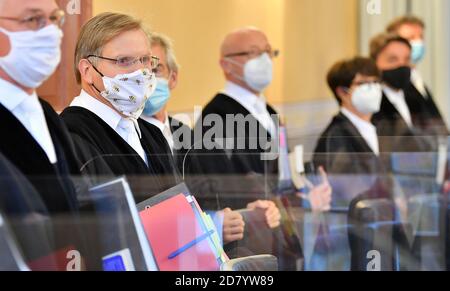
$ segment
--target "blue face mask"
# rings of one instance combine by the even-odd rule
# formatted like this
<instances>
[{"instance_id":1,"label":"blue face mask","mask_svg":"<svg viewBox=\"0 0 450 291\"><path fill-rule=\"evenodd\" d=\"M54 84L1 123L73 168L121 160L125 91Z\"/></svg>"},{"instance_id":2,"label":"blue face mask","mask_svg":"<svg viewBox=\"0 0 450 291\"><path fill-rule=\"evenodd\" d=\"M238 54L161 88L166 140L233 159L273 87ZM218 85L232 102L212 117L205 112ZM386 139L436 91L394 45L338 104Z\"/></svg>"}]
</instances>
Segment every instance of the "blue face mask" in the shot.
<instances>
[{"instance_id":1,"label":"blue face mask","mask_svg":"<svg viewBox=\"0 0 450 291\"><path fill-rule=\"evenodd\" d=\"M143 113L144 115L149 117L153 116L157 113L162 110L162 108L166 105L170 98L170 94L169 83L167 79L162 78L158 78L157 81L157 85L155 91L151 96L146 103L145 108Z\"/></svg>"},{"instance_id":2,"label":"blue face mask","mask_svg":"<svg viewBox=\"0 0 450 291\"><path fill-rule=\"evenodd\" d=\"M417 64L424 58L425 54L425 46L423 42L421 41L413 41L412 43L411 41L412 50L411 59L413 64Z\"/></svg>"}]
</instances>

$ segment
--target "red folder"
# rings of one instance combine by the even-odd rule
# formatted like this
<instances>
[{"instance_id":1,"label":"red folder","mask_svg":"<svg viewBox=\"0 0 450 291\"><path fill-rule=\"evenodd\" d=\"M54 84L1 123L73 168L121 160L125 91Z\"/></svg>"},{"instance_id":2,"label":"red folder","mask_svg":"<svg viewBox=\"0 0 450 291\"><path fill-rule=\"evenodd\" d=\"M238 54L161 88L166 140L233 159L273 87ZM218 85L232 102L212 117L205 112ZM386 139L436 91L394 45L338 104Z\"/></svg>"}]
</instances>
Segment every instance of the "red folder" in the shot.
<instances>
[{"instance_id":1,"label":"red folder","mask_svg":"<svg viewBox=\"0 0 450 291\"><path fill-rule=\"evenodd\" d=\"M37 259L33 261L27 262L27 264L32 271L68 271L68 267L72 259L68 255L71 250L75 250L75 247L66 247L68 248L61 249L52 253L47 256ZM83 259L84 258L80 258L81 270L76 270L78 271L85 270Z\"/></svg>"},{"instance_id":2,"label":"red folder","mask_svg":"<svg viewBox=\"0 0 450 291\"><path fill-rule=\"evenodd\" d=\"M140 212L140 216L148 239L152 248L158 266L161 271L217 271L220 267L215 254L211 246L211 241L205 230L200 224L194 211L194 209L188 201L184 194L182 193ZM173 258L173 253L179 253Z\"/></svg>"}]
</instances>

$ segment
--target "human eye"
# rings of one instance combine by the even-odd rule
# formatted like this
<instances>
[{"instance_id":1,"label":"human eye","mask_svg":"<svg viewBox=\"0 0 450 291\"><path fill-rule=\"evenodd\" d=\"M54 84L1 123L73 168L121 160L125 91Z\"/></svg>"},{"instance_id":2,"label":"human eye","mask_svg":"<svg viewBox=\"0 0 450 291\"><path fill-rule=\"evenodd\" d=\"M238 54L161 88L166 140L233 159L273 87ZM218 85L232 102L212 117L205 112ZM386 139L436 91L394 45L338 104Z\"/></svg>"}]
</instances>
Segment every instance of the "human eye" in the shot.
<instances>
[{"instance_id":1,"label":"human eye","mask_svg":"<svg viewBox=\"0 0 450 291\"><path fill-rule=\"evenodd\" d=\"M117 65L124 67L130 66L134 64L135 60L134 58L130 57L120 57L118 58L117 59Z\"/></svg>"}]
</instances>

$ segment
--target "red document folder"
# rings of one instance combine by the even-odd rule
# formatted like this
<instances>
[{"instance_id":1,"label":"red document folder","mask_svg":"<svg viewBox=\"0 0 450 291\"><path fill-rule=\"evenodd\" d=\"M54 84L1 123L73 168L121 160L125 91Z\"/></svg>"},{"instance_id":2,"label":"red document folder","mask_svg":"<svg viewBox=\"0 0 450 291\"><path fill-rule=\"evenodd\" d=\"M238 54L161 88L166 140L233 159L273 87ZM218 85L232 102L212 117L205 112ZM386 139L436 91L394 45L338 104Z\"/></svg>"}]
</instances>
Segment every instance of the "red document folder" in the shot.
<instances>
[{"instance_id":1,"label":"red document folder","mask_svg":"<svg viewBox=\"0 0 450 291\"><path fill-rule=\"evenodd\" d=\"M40 258L30 262L27 262L27 264L32 271L71 271L67 268L70 265L71 257L67 255L69 254L71 250L75 250L75 247L68 247L57 251L45 257ZM81 269L75 271L81 271L85 269L84 264L82 258L80 258Z\"/></svg>"},{"instance_id":2,"label":"red document folder","mask_svg":"<svg viewBox=\"0 0 450 291\"><path fill-rule=\"evenodd\" d=\"M158 266L161 271L217 271L220 267L214 251L211 247L210 237L207 234L205 229L201 227L193 208L186 198L184 194L180 194L151 207L140 212L140 216L147 236L155 256ZM171 259L169 258L178 251L178 255ZM191 245L191 247L185 247Z\"/></svg>"}]
</instances>

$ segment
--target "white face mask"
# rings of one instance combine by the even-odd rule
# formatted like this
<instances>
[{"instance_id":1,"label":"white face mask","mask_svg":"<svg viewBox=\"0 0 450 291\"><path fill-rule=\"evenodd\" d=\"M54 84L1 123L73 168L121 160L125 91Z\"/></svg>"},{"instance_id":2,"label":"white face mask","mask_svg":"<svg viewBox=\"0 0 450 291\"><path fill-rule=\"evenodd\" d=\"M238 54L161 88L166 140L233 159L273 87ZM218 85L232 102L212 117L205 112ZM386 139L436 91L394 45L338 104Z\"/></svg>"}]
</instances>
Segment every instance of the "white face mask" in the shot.
<instances>
[{"instance_id":1,"label":"white face mask","mask_svg":"<svg viewBox=\"0 0 450 291\"><path fill-rule=\"evenodd\" d=\"M263 53L262 55L256 58L250 60L243 66L244 70L244 77L234 76L245 82L249 87L257 92L261 92L268 87L271 83L273 79L273 64L269 54ZM242 66L242 65L231 59L227 60L237 65Z\"/></svg>"},{"instance_id":2,"label":"white face mask","mask_svg":"<svg viewBox=\"0 0 450 291\"><path fill-rule=\"evenodd\" d=\"M126 116L134 119L138 119L144 110L147 101L153 93L157 84L157 80L154 73L153 73L148 69L142 69L129 74L118 75L113 78L102 76L102 79L104 84L105 90L101 92L97 89L103 98L107 99L114 107L119 112Z\"/></svg>"},{"instance_id":3,"label":"white face mask","mask_svg":"<svg viewBox=\"0 0 450 291\"><path fill-rule=\"evenodd\" d=\"M8 36L11 46L10 53L4 57L0 57L0 68L14 80L24 87L34 89L38 87L54 73L61 60L61 45L63 33L56 25L50 25L37 31L30 31L10 32L0 27L0 31Z\"/></svg>"},{"instance_id":4,"label":"white face mask","mask_svg":"<svg viewBox=\"0 0 450 291\"><path fill-rule=\"evenodd\" d=\"M382 88L380 84L365 84L359 86L353 91L352 96L352 103L355 108L361 113L366 115L375 113L379 111L381 106L382 96Z\"/></svg>"}]
</instances>

